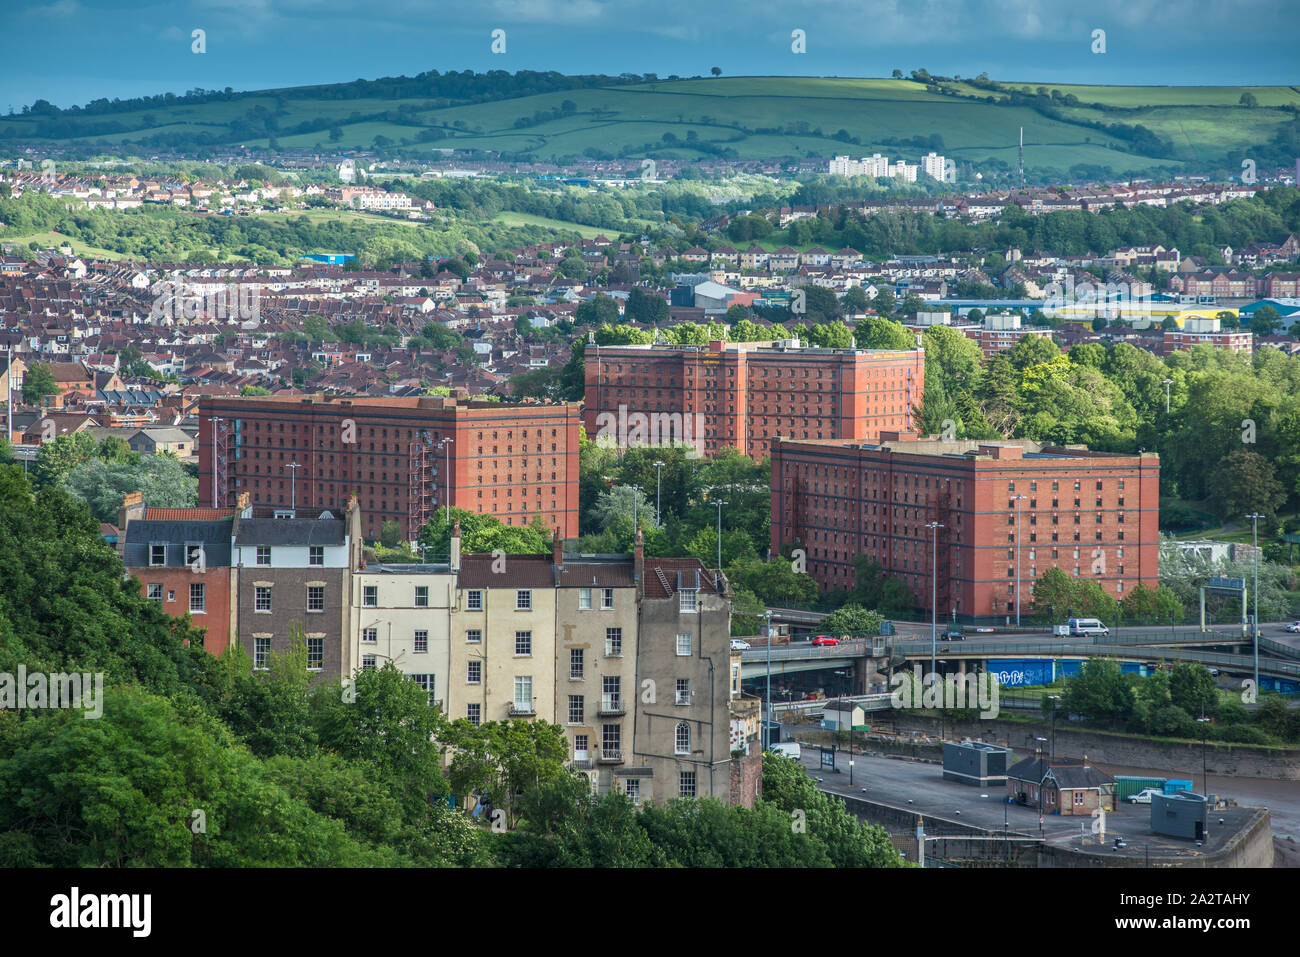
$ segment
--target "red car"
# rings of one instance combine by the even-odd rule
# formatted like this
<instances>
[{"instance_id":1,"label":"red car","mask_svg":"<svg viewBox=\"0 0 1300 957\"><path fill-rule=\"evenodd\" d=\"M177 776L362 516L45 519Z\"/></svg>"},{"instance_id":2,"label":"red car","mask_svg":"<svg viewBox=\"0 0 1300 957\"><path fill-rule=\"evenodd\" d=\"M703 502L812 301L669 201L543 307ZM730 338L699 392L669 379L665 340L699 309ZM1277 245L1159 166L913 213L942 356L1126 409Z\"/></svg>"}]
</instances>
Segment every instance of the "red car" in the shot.
<instances>
[{"instance_id":1,"label":"red car","mask_svg":"<svg viewBox=\"0 0 1300 957\"><path fill-rule=\"evenodd\" d=\"M839 643L838 639L832 637L827 635L821 635L812 639L811 643L815 646L833 646Z\"/></svg>"}]
</instances>

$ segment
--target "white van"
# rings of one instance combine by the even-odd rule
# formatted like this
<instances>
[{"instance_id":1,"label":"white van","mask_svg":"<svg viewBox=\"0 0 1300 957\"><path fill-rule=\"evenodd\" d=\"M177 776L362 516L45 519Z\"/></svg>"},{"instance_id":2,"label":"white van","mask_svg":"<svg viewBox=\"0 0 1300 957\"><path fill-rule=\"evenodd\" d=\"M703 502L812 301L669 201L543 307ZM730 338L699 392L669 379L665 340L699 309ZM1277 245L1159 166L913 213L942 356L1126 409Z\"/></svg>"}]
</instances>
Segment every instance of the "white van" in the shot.
<instances>
[{"instance_id":1,"label":"white van","mask_svg":"<svg viewBox=\"0 0 1300 957\"><path fill-rule=\"evenodd\" d=\"M1087 637L1106 636L1110 633L1108 627L1095 618L1073 618L1068 620L1067 625L1068 631L1071 636L1083 636Z\"/></svg>"},{"instance_id":2,"label":"white van","mask_svg":"<svg viewBox=\"0 0 1300 957\"><path fill-rule=\"evenodd\" d=\"M785 742L781 743L772 743L768 749L771 752L789 757L795 760L799 760L801 756L801 745L797 742Z\"/></svg>"}]
</instances>

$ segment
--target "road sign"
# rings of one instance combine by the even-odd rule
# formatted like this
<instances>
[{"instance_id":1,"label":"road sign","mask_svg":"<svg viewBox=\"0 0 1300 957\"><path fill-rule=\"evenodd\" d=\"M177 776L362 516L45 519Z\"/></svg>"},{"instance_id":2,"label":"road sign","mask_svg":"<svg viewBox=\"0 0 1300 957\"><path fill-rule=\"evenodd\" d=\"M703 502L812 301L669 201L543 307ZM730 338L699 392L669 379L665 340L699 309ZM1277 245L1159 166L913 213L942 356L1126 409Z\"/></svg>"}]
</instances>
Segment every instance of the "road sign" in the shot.
<instances>
[{"instance_id":1,"label":"road sign","mask_svg":"<svg viewBox=\"0 0 1300 957\"><path fill-rule=\"evenodd\" d=\"M1211 590L1219 590L1235 592L1241 592L1245 587L1245 578L1211 577L1206 587Z\"/></svg>"}]
</instances>

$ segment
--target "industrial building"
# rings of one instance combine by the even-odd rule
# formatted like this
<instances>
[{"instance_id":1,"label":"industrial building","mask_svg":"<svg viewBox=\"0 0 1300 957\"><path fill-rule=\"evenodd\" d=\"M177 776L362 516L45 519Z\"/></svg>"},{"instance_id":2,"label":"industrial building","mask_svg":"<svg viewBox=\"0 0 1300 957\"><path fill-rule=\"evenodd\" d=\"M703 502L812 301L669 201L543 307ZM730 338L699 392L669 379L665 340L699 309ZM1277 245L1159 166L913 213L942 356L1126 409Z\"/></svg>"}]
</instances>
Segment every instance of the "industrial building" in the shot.
<instances>
[{"instance_id":1,"label":"industrial building","mask_svg":"<svg viewBox=\"0 0 1300 957\"><path fill-rule=\"evenodd\" d=\"M910 588L920 609L937 607L938 617L965 621L1002 620L1030 607L1033 583L1049 568L1059 568L1072 577L1094 580L1118 601L1140 582L1154 589L1158 572L1159 457L1154 453L1121 454L1021 440L947 440L899 431L885 431L878 442L779 439L772 444L772 553L794 546L803 550L807 571L823 589L856 587L856 559L869 558Z\"/></svg>"},{"instance_id":2,"label":"industrial building","mask_svg":"<svg viewBox=\"0 0 1300 957\"><path fill-rule=\"evenodd\" d=\"M554 535L578 535L578 404L506 403L419 396L387 398L327 398L320 395L300 398L202 398L200 402L199 491L201 504L222 508L247 491L254 506L273 506L288 514L296 508L311 512L335 507L355 494L361 506L366 539L377 540L385 521L396 521L409 541L445 505L496 517L504 524L522 526L539 515Z\"/></svg>"},{"instance_id":3,"label":"industrial building","mask_svg":"<svg viewBox=\"0 0 1300 957\"><path fill-rule=\"evenodd\" d=\"M590 437L608 433L609 425L636 416L674 416L695 438L694 446L705 456L731 445L758 462L768 454L775 438L873 440L884 430L909 428L924 390L924 351L813 348L796 339L743 343L711 342L706 346L654 345L588 346L586 354L586 385L585 426ZM619 434L619 445L637 444L636 436Z\"/></svg>"}]
</instances>

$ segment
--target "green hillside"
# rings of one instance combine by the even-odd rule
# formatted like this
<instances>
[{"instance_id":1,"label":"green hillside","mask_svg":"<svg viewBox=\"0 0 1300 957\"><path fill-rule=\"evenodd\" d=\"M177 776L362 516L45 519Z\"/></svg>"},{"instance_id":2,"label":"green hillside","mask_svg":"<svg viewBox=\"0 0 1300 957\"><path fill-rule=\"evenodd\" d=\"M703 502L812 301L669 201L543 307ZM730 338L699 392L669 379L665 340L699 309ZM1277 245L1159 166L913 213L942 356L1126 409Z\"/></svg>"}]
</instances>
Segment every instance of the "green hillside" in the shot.
<instances>
[{"instance_id":1,"label":"green hillside","mask_svg":"<svg viewBox=\"0 0 1300 957\"><path fill-rule=\"evenodd\" d=\"M444 148L498 150L519 159L554 160L575 156L705 158L823 157L881 152L914 160L932 146L961 163L1015 165L1019 130L1024 129L1026 165L1032 169L1107 166L1116 174L1161 168L1172 170L1230 166L1238 155L1256 156L1262 165L1284 155L1296 132L1300 93L1292 87L1113 87L943 80L770 77L734 77L630 82L616 78L516 74L516 79L458 78L453 90L443 77L246 93L214 94L205 101L186 100L101 106L96 110L39 112L0 118L0 154L6 143L94 148L175 148L195 155L217 146L427 151ZM1254 106L1239 105L1246 92L1255 98ZM402 95L426 89L444 95Z\"/></svg>"}]
</instances>

